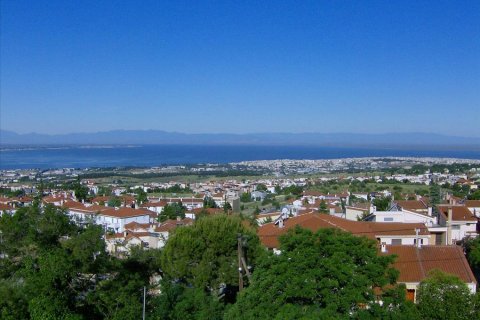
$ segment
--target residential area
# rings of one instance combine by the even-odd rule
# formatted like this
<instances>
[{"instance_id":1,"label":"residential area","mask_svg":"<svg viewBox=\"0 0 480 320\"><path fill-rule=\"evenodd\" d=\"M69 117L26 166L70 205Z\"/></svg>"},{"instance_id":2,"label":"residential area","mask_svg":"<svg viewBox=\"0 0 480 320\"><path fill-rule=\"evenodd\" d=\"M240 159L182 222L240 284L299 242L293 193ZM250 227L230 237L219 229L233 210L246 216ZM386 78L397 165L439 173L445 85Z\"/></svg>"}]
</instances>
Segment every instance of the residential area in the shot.
<instances>
[{"instance_id":1,"label":"residential area","mask_svg":"<svg viewBox=\"0 0 480 320\"><path fill-rule=\"evenodd\" d=\"M0 201L1 220L15 219L19 211L23 216L28 208L38 207L40 211L57 210L81 231L96 225L107 255L120 261L128 261L140 251L170 255L176 260L181 251L177 243L179 235L213 219L240 219L242 227L258 240L264 251L280 258L286 255L284 242L302 230L316 234L338 232L369 241L377 256L391 258L390 268L399 271L394 284L401 285L402 299L419 304L419 289L436 272L449 275L464 284L471 296L477 292L480 263L472 253L480 252L479 234L480 230L480 174L476 163L449 163L439 167L440 171L428 169L420 173L413 172L412 167L396 169L403 172L383 171L377 168L355 173L342 172L317 175L280 176L274 172L270 175L237 177L206 177L199 179L178 180L173 175L162 180L131 184L122 182L123 177L115 176L108 182L103 178L82 178L81 171L74 169L51 170L46 173L18 171L3 172ZM242 246L233 243L232 254L238 255L238 280L233 280L238 291L253 282L250 272L257 273L248 263L250 251ZM177 274L178 270L163 266L164 270L153 272L150 278L149 297L162 297L159 279L167 279L169 273ZM373 300L382 305L386 298L378 293ZM219 282L221 292L229 287L225 279ZM1 227L0 234L4 239L9 231ZM219 296L232 299L227 290ZM53 179L38 179L52 174L57 176ZM3 251L0 259L7 260L9 255Z\"/></svg>"}]
</instances>

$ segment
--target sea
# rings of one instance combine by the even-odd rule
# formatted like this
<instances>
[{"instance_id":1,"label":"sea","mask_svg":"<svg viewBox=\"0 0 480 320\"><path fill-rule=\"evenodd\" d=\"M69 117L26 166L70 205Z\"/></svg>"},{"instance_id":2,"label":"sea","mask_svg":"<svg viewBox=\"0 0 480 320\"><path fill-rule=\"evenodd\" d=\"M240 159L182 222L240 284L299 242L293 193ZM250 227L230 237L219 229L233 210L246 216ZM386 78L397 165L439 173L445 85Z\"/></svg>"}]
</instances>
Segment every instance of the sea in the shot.
<instances>
[{"instance_id":1,"label":"sea","mask_svg":"<svg viewBox=\"0 0 480 320\"><path fill-rule=\"evenodd\" d=\"M0 169L42 169L65 168L118 167L151 167L165 165L174 165L204 163L226 163L257 160L300 159L333 159L371 157L432 157L441 158L480 159L480 148L428 147L355 147L298 146L220 145L164 145L80 146L0 146Z\"/></svg>"}]
</instances>

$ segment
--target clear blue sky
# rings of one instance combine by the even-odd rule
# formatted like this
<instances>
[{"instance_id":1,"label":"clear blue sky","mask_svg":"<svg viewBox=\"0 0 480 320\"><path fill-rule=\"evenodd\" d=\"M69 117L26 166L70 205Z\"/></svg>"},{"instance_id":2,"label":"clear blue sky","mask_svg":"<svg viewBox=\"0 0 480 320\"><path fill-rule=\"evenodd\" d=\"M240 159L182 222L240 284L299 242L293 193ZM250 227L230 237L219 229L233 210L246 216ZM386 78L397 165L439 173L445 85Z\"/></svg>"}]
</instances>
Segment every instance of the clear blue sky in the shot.
<instances>
[{"instance_id":1,"label":"clear blue sky","mask_svg":"<svg viewBox=\"0 0 480 320\"><path fill-rule=\"evenodd\" d=\"M311 132L348 132L371 133L400 132L429 132L480 137L480 1L215 1L93 1L81 0L43 1L1 0L1 94L0 124L2 129L20 132L58 133L103 131L117 129L154 129L192 133Z\"/></svg>"}]
</instances>

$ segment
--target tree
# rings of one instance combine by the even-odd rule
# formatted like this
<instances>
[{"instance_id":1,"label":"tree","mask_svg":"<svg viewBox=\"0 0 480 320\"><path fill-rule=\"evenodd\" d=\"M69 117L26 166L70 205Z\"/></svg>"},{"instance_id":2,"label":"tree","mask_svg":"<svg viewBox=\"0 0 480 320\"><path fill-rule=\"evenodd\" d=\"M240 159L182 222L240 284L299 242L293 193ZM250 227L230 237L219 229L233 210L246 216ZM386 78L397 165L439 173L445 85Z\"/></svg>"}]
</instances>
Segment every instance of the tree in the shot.
<instances>
[{"instance_id":1,"label":"tree","mask_svg":"<svg viewBox=\"0 0 480 320\"><path fill-rule=\"evenodd\" d=\"M237 249L238 245L237 238L238 234L244 235L248 238L245 249L248 263L253 266L263 250L254 229L246 227L238 216L216 215L201 219L192 226L177 228L169 239L162 252L161 263L162 269L167 277L203 290L217 290L222 283L228 286L235 286L238 282L238 262Z\"/></svg>"},{"instance_id":2,"label":"tree","mask_svg":"<svg viewBox=\"0 0 480 320\"><path fill-rule=\"evenodd\" d=\"M227 213L231 211L232 209L232 208L231 204L227 201L225 201L225 203L223 207L224 214L225 213Z\"/></svg>"},{"instance_id":3,"label":"tree","mask_svg":"<svg viewBox=\"0 0 480 320\"><path fill-rule=\"evenodd\" d=\"M120 197L116 196L113 196L109 198L107 205L110 207L120 207L122 205L122 201Z\"/></svg>"},{"instance_id":4,"label":"tree","mask_svg":"<svg viewBox=\"0 0 480 320\"><path fill-rule=\"evenodd\" d=\"M477 278L480 276L480 238L478 237L476 238L466 238L464 241L464 246L467 259L472 270Z\"/></svg>"},{"instance_id":5,"label":"tree","mask_svg":"<svg viewBox=\"0 0 480 320\"><path fill-rule=\"evenodd\" d=\"M153 298L152 307L151 319L166 320L181 320L185 319L200 320L218 320L222 319L224 305L218 301L218 298L201 289L189 287L179 283L163 280L161 283L161 293L157 297Z\"/></svg>"},{"instance_id":6,"label":"tree","mask_svg":"<svg viewBox=\"0 0 480 320\"><path fill-rule=\"evenodd\" d=\"M165 221L169 219L175 219L178 217L182 218L181 219L185 218L185 215L186 209L182 204L181 202L177 202L179 203L174 203L165 205L159 217L159 218L161 222Z\"/></svg>"},{"instance_id":7,"label":"tree","mask_svg":"<svg viewBox=\"0 0 480 320\"><path fill-rule=\"evenodd\" d=\"M266 185L261 183L260 183L256 185L256 189L254 190L259 191L266 191L268 190Z\"/></svg>"},{"instance_id":8,"label":"tree","mask_svg":"<svg viewBox=\"0 0 480 320\"><path fill-rule=\"evenodd\" d=\"M320 203L320 205L318 211L321 213L328 214L329 212L326 202L323 199Z\"/></svg>"},{"instance_id":9,"label":"tree","mask_svg":"<svg viewBox=\"0 0 480 320\"><path fill-rule=\"evenodd\" d=\"M251 197L251 193L247 192L245 192L241 194L240 199L241 202L250 202L252 201Z\"/></svg>"},{"instance_id":10,"label":"tree","mask_svg":"<svg viewBox=\"0 0 480 320\"><path fill-rule=\"evenodd\" d=\"M134 190L136 191L135 192L136 196L135 196L137 204L141 204L147 202L147 194L142 188L138 188Z\"/></svg>"},{"instance_id":11,"label":"tree","mask_svg":"<svg viewBox=\"0 0 480 320\"><path fill-rule=\"evenodd\" d=\"M280 240L281 255L270 253L260 261L253 275L252 285L240 293L235 305L227 311L226 319L281 319L288 318L317 319L346 317L353 318L375 318L370 312L378 312L379 307L375 301L374 288L383 288L384 292L388 292L387 287L395 283L398 272L390 267L394 258L390 256L378 256L375 242L364 237L359 237L334 229L322 229L315 233L298 227L288 231ZM397 313L401 306L393 302L388 307L393 313Z\"/></svg>"},{"instance_id":12,"label":"tree","mask_svg":"<svg viewBox=\"0 0 480 320\"><path fill-rule=\"evenodd\" d=\"M466 284L455 276L443 272L439 270L432 270L427 278L421 282L417 294L418 308L423 319L454 319L465 320L474 318L474 303L473 296L470 292Z\"/></svg>"},{"instance_id":13,"label":"tree","mask_svg":"<svg viewBox=\"0 0 480 320\"><path fill-rule=\"evenodd\" d=\"M473 192L474 193L469 194L467 198L470 200L480 200L480 189Z\"/></svg>"},{"instance_id":14,"label":"tree","mask_svg":"<svg viewBox=\"0 0 480 320\"><path fill-rule=\"evenodd\" d=\"M89 194L89 188L85 186L81 185L81 184L79 181L75 183L73 188L75 196L76 197L78 201L86 200Z\"/></svg>"},{"instance_id":15,"label":"tree","mask_svg":"<svg viewBox=\"0 0 480 320\"><path fill-rule=\"evenodd\" d=\"M204 198L204 202L203 207L206 208L216 208L218 207L216 203L213 198L207 196L207 197Z\"/></svg>"},{"instance_id":16,"label":"tree","mask_svg":"<svg viewBox=\"0 0 480 320\"><path fill-rule=\"evenodd\" d=\"M377 211L385 211L389 209L391 198L389 197L376 197L373 201L374 206L375 206Z\"/></svg>"},{"instance_id":17,"label":"tree","mask_svg":"<svg viewBox=\"0 0 480 320\"><path fill-rule=\"evenodd\" d=\"M432 206L436 206L436 205L440 204L441 201L440 186L436 184L431 184L430 187L430 191L429 195L430 203Z\"/></svg>"}]
</instances>

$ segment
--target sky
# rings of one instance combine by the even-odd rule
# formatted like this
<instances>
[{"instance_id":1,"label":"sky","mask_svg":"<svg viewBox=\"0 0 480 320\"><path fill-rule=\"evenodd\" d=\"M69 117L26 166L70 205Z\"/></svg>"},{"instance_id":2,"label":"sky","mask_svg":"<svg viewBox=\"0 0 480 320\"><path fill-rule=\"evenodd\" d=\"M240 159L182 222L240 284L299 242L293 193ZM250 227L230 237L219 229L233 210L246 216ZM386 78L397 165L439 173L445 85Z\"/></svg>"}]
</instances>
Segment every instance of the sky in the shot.
<instances>
[{"instance_id":1,"label":"sky","mask_svg":"<svg viewBox=\"0 0 480 320\"><path fill-rule=\"evenodd\" d=\"M423 132L480 138L480 1L333 1L208 1L94 0L45 1L1 0L0 5L0 129L23 133L31 132L55 134L104 131L120 129L150 129L190 133L333 132L366 133Z\"/></svg>"}]
</instances>

